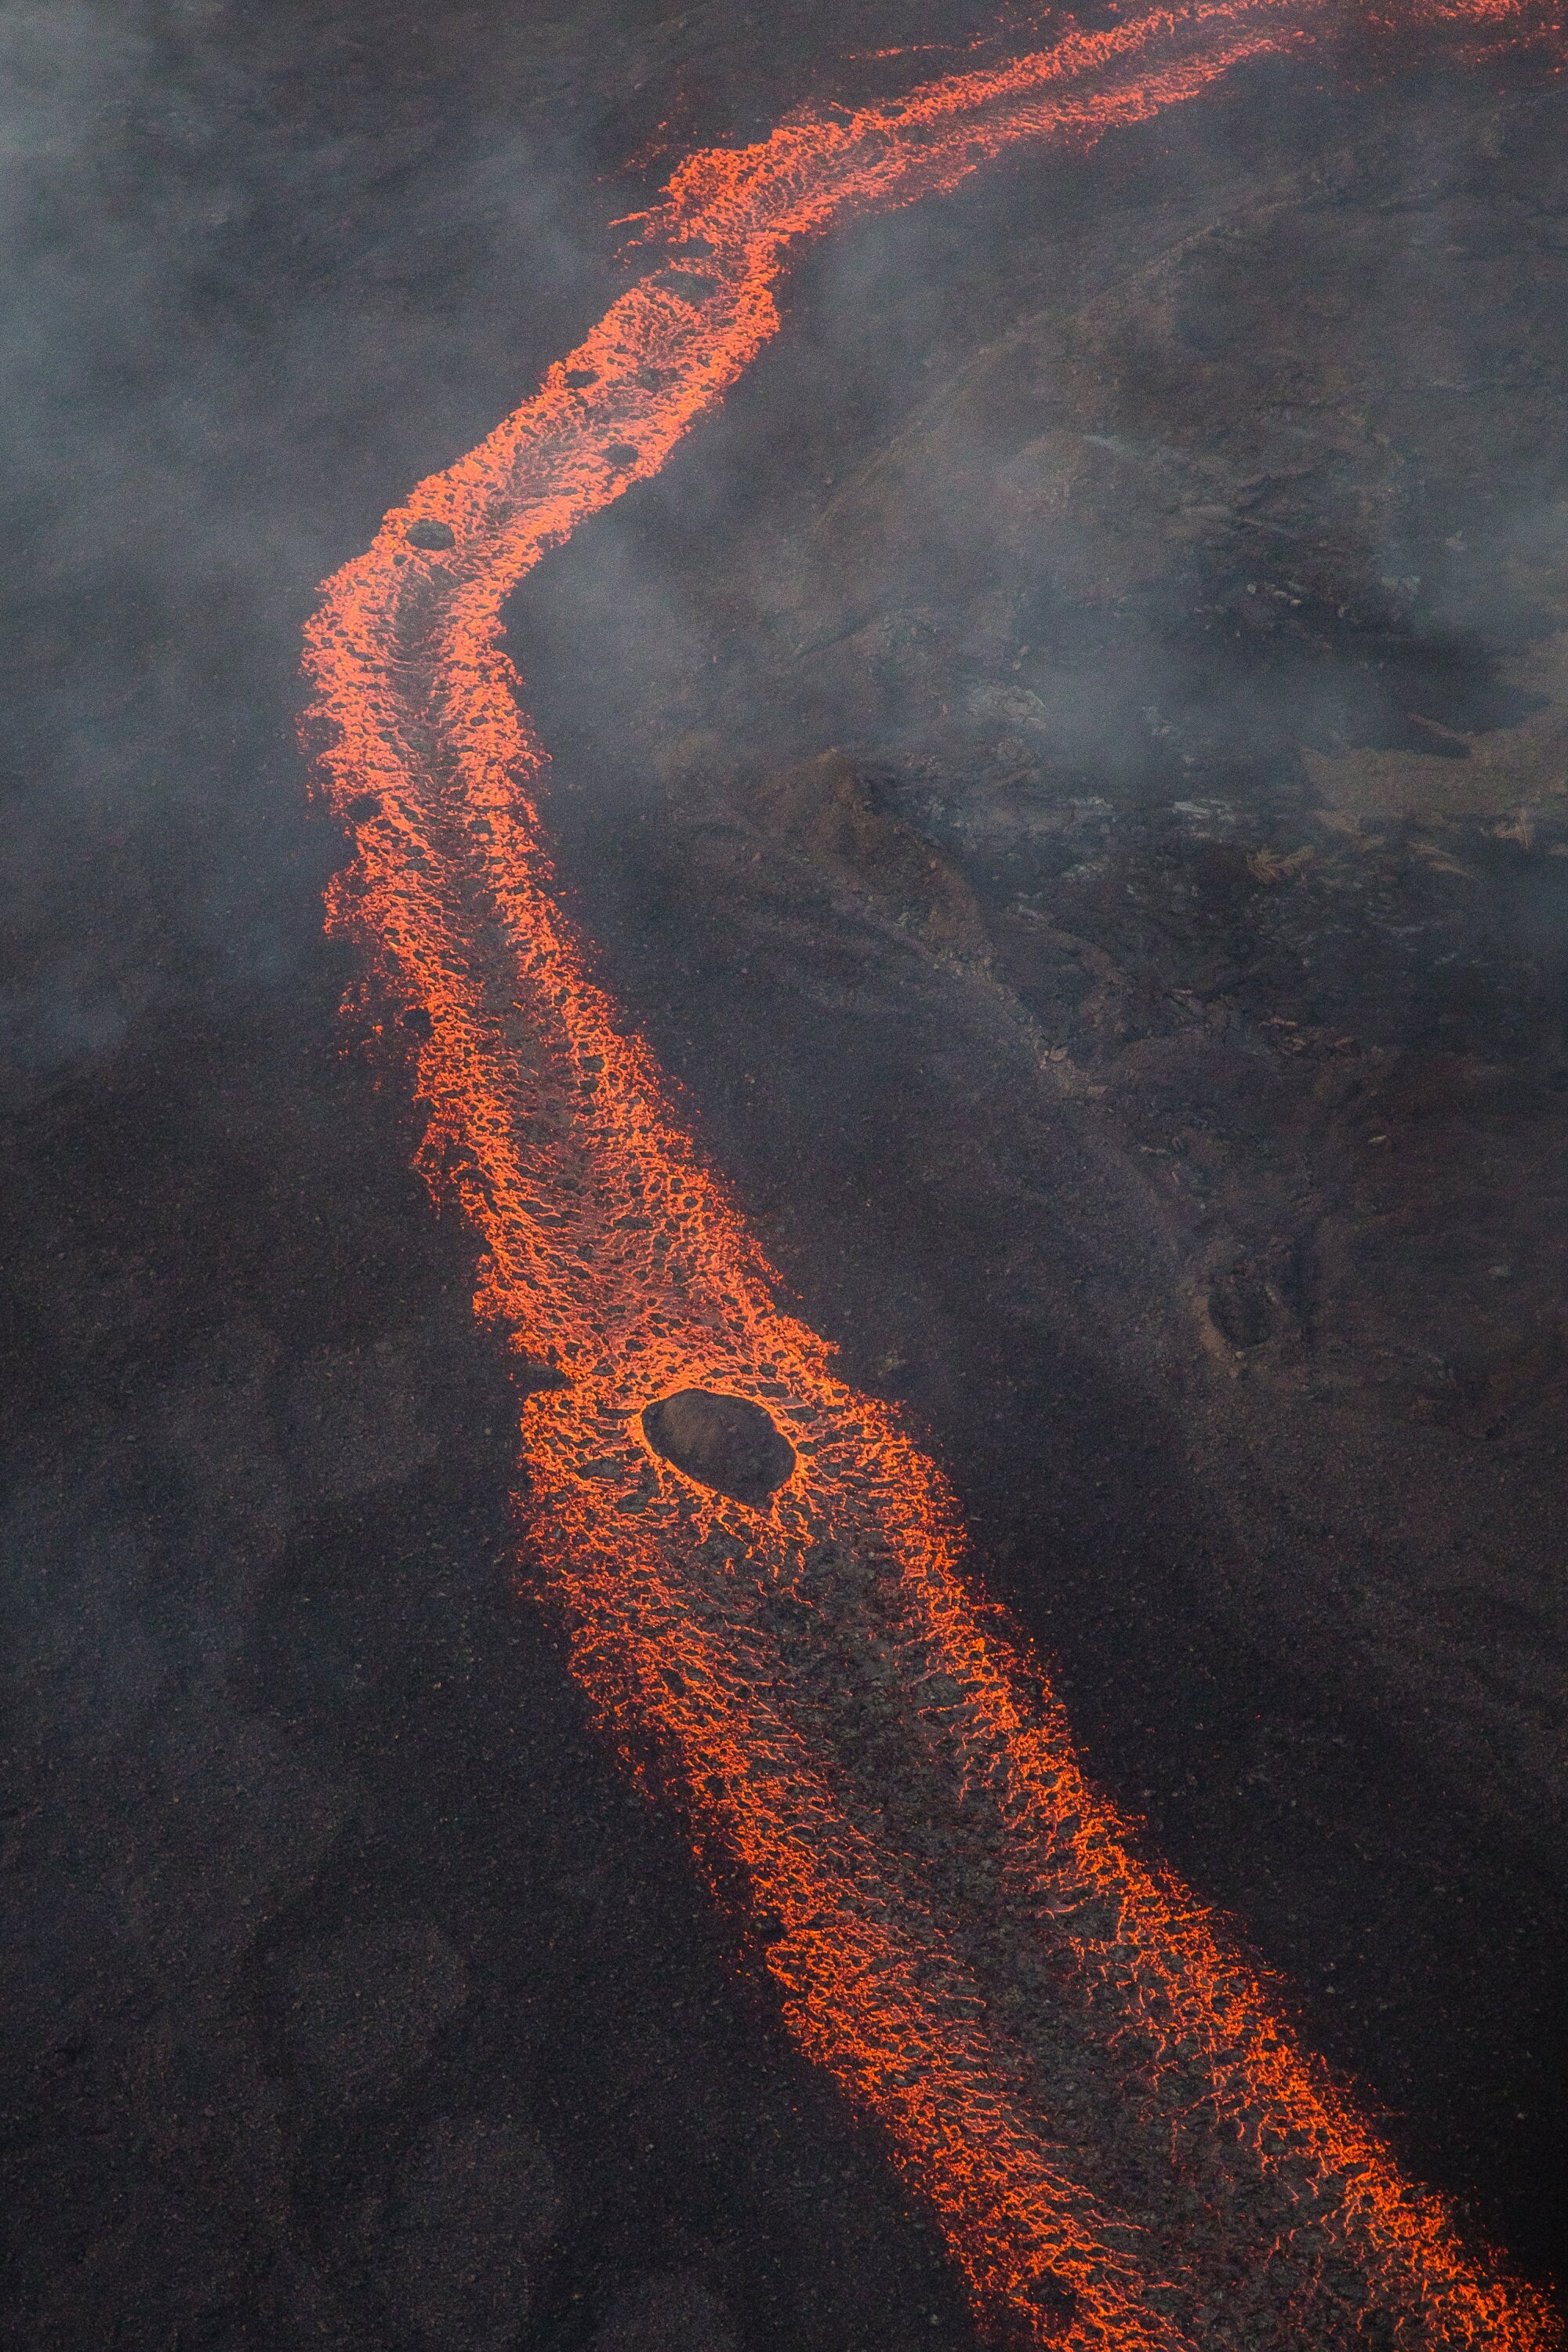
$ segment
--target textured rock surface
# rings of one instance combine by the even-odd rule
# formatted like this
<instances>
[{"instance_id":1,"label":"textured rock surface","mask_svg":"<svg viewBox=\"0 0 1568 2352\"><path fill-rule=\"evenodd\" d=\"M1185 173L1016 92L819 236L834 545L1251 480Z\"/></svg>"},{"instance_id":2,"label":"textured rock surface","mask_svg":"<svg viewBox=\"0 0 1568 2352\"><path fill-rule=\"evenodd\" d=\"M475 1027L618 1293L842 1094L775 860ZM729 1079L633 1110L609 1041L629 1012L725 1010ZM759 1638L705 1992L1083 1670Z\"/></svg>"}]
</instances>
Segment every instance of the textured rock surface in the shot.
<instances>
[{"instance_id":1,"label":"textured rock surface","mask_svg":"<svg viewBox=\"0 0 1568 2352\"><path fill-rule=\"evenodd\" d=\"M688 2275L652 2279L638 2285L621 2299L594 2339L593 2352L737 2352L737 2341L723 2308L698 2279Z\"/></svg>"}]
</instances>

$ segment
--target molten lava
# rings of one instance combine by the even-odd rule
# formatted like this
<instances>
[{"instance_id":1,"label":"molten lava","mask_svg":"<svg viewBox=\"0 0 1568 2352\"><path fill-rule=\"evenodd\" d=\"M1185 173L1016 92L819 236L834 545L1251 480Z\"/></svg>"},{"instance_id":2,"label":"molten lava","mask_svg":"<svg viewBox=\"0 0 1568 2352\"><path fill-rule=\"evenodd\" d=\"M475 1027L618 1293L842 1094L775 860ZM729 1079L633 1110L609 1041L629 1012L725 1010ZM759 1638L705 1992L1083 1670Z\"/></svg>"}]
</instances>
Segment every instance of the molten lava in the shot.
<instances>
[{"instance_id":1,"label":"molten lava","mask_svg":"<svg viewBox=\"0 0 1568 2352\"><path fill-rule=\"evenodd\" d=\"M1183 2347L1539 2347L1557 2339L1546 2309L1459 2243L1441 2202L1408 2180L1183 1888L1134 1855L1128 1827L1088 1784L1058 1705L971 1600L951 1497L888 1410L835 1379L828 1346L775 1306L775 1280L731 1202L676 1122L652 1057L590 974L586 950L560 908L527 782L542 765L500 644L502 599L540 555L662 461L779 325L773 289L792 245L849 213L942 192L1019 140L1088 140L1199 92L1235 64L1308 39L1321 0L1206 0L928 85L858 113L794 121L754 147L692 156L643 229L660 255L542 388L467 458L421 485L329 587L308 639L332 798L358 835L331 919L366 948L380 991L416 1018L427 1177L458 1196L484 1244L478 1307L517 1350L560 1371L522 1412L533 1532L572 1624L575 1669L629 1753L653 1749L689 1805L700 1844L741 1866L797 2040L882 2126L897 2162L935 2210L994 2341L1181 2352ZM1455 21L1506 20L1506 0L1476 0Z\"/></svg>"}]
</instances>

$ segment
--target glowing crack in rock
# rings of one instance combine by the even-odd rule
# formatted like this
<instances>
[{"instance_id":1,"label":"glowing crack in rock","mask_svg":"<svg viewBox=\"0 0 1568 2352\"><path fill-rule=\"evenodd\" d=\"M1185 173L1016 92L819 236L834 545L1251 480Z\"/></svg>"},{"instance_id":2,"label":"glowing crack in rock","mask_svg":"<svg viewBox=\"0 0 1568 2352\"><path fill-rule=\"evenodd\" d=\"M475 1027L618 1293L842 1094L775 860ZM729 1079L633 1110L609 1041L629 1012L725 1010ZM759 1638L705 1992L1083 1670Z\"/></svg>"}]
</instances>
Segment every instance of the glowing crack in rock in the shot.
<instances>
[{"instance_id":1,"label":"glowing crack in rock","mask_svg":"<svg viewBox=\"0 0 1568 2352\"><path fill-rule=\"evenodd\" d=\"M779 325L773 288L793 246L847 215L955 188L980 163L1023 141L1085 142L1197 94L1237 64L1306 42L1319 16L1303 0L1227 0L1148 15L853 112L793 121L753 147L693 155L644 226L654 263L526 403L468 457L421 485L328 587L308 638L330 793L356 830L357 856L332 892L331 920L366 950L381 1000L416 1013L426 1174L460 1200L484 1246L478 1308L519 1352L560 1368L521 1412L533 1538L571 1624L574 1669L630 1758L654 1757L688 1807L700 1847L740 1867L794 2036L880 2127L899 2168L936 2214L993 2342L1162 2352L1300 2347L1539 2347L1560 2340L1546 2306L1460 2242L1442 2202L1409 2180L1184 1888L1135 1855L1131 1827L1089 1786L1058 1703L971 1597L951 1496L889 1411L835 1378L828 1345L776 1306L777 1282L730 1199L672 1115L655 1061L591 973L588 950L559 907L528 782L542 767L500 642L503 598L542 554L664 460ZM1480 4L1447 21L1507 28L1508 9Z\"/></svg>"}]
</instances>

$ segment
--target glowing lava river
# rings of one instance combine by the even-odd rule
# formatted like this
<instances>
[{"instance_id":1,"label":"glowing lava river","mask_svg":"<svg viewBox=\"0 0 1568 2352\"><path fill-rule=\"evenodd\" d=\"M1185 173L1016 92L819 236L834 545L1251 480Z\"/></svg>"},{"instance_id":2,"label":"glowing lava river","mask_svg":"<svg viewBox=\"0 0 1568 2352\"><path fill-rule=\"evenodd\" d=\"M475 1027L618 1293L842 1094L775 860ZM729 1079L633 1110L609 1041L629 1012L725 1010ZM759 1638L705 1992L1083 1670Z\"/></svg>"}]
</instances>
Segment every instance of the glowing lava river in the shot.
<instances>
[{"instance_id":1,"label":"glowing lava river","mask_svg":"<svg viewBox=\"0 0 1568 2352\"><path fill-rule=\"evenodd\" d=\"M1089 139L1197 93L1235 64L1310 38L1312 6L1226 0L1085 35L858 112L794 121L754 147L689 159L645 229L656 263L487 442L389 514L372 548L331 580L308 640L330 792L358 837L331 918L367 950L380 995L417 1035L426 1175L460 1200L484 1246L478 1307L520 1355L556 1369L522 1410L531 1537L572 1629L574 1668L626 1754L679 1791L702 1850L741 1875L794 2036L881 2132L901 2174L939 2219L988 2341L1204 2352L1289 2347L1539 2347L1560 2340L1549 2311L1460 2242L1442 2201L1410 2181L1184 1889L1134 1853L1131 1829L1088 1783L1057 1703L972 1597L950 1496L889 1411L835 1379L829 1346L776 1307L776 1278L668 1108L660 1072L592 974L589 951L560 908L528 783L542 767L500 642L502 601L522 573L582 520L657 468L779 324L771 289L793 245L851 214L947 190L1015 142Z\"/></svg>"}]
</instances>

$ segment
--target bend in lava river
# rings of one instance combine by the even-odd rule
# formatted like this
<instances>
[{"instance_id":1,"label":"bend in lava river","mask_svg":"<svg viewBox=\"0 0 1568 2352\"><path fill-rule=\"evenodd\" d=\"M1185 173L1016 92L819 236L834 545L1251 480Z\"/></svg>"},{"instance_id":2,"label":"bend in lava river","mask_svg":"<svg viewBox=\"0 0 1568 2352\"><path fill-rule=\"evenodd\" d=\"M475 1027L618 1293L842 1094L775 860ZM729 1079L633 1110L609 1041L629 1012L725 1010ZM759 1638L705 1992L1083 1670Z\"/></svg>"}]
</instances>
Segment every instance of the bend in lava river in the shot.
<instances>
[{"instance_id":1,"label":"bend in lava river","mask_svg":"<svg viewBox=\"0 0 1568 2352\"><path fill-rule=\"evenodd\" d=\"M1560 2339L1545 2306L1461 2244L1440 2201L1408 2180L1183 1888L1136 1858L1127 1826L1087 1783L1057 1703L985 1622L961 1576L962 1537L946 1488L885 1407L836 1380L826 1344L776 1307L773 1274L672 1114L654 1060L591 974L587 951L559 907L527 781L542 768L500 640L502 600L540 555L662 461L778 326L772 289L792 245L847 214L948 189L1020 140L1086 140L1197 93L1234 65L1309 37L1311 1L1229 0L1144 16L840 119L795 121L752 148L691 158L647 229L665 252L531 398L458 465L422 484L329 586L308 641L333 803L356 827L357 857L333 889L331 920L364 947L382 993L418 1019L426 1175L460 1197L485 1249L478 1307L518 1352L559 1369L522 1413L534 1537L572 1624L574 1668L627 1751L654 1748L702 1835L742 1866L795 2036L883 2130L896 2163L936 2213L994 2343L1181 2350L1543 2346ZM1482 5L1454 19L1507 22L1506 7Z\"/></svg>"}]
</instances>

